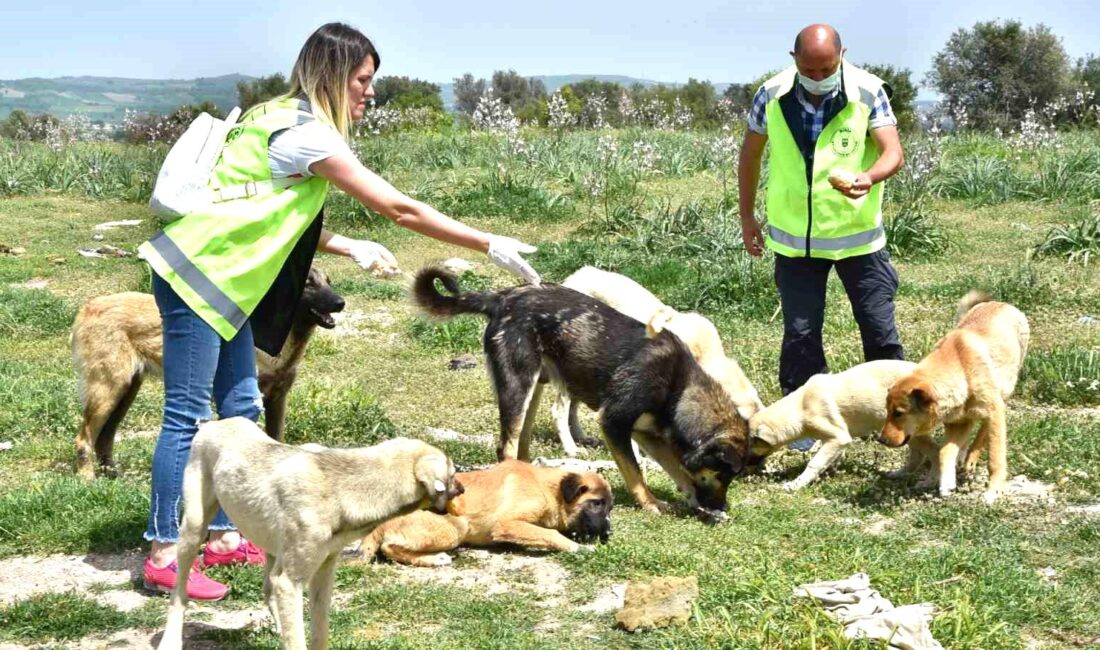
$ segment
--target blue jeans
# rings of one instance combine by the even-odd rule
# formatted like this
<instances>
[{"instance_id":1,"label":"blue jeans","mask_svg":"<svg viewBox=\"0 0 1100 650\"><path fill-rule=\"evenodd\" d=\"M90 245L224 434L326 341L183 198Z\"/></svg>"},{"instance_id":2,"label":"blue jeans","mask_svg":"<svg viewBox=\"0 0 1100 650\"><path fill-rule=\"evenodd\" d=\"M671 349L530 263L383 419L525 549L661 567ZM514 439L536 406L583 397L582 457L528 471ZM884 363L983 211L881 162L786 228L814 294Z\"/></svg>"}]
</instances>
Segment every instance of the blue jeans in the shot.
<instances>
[{"instance_id":1,"label":"blue jeans","mask_svg":"<svg viewBox=\"0 0 1100 650\"><path fill-rule=\"evenodd\" d=\"M213 398L220 418L242 416L256 422L262 411L262 400L257 381L253 337L250 325L246 323L232 340L226 342L180 298L167 282L154 273L152 277L153 292L162 320L165 404L163 422L154 453L152 467L152 490L148 528L144 535L146 540L172 544L179 541L179 517L182 499L182 477L198 425L212 417L211 404ZM210 530L231 530L236 528L220 510L210 526Z\"/></svg>"}]
</instances>

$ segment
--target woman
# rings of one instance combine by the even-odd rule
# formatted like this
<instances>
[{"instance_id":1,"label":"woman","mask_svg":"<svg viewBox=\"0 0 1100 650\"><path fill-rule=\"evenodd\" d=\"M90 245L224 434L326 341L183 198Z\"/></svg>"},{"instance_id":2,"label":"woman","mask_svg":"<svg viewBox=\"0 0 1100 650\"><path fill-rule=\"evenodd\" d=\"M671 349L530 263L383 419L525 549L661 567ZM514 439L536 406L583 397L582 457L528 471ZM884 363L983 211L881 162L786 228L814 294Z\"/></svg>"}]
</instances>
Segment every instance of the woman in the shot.
<instances>
[{"instance_id":1,"label":"woman","mask_svg":"<svg viewBox=\"0 0 1100 650\"><path fill-rule=\"evenodd\" d=\"M163 319L165 404L163 424L153 457L150 518L145 537L153 546L144 566L144 581L148 588L171 591L179 571L175 563L183 471L198 424L211 417L211 397L221 418L243 416L257 421L262 403L256 379L254 347L277 355L289 329L289 306L297 302L315 250L353 257L360 266L395 274L398 261L378 243L349 239L322 229L320 213L329 185L333 185L399 225L436 239L487 253L491 261L537 285L540 277L520 256L536 249L516 240L470 228L401 193L361 164L345 143L350 123L363 117L381 58L369 39L348 25L332 23L320 27L306 41L293 68L288 95L250 109L231 132L210 180L218 201L173 223L140 247L153 270L153 290ZM241 537L221 511L212 523L203 558L205 566L264 562L263 552ZM192 568L187 585L191 599L218 600L229 589Z\"/></svg>"}]
</instances>

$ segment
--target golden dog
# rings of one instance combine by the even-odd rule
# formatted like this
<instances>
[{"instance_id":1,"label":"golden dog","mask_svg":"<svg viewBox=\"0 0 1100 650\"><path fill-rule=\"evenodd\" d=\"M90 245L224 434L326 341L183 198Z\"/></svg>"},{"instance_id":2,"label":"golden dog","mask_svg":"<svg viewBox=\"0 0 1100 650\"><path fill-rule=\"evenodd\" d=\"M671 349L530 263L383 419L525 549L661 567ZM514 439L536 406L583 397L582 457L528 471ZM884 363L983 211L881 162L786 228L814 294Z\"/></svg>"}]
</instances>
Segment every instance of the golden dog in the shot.
<instances>
[{"instance_id":1,"label":"golden dog","mask_svg":"<svg viewBox=\"0 0 1100 650\"><path fill-rule=\"evenodd\" d=\"M972 292L960 301L958 323L917 366L912 373L898 381L887 395L887 418L879 441L889 446L902 446L913 436L929 436L940 422L945 426L945 440L938 457L939 493L945 497L956 488L956 459L974 423L980 423L980 428L965 456L964 471L972 472L982 448L989 446L989 485L983 497L988 504L994 502L1006 481L1006 399L1013 393L1029 342L1029 324L1023 313L1009 304L991 301L984 293Z\"/></svg>"},{"instance_id":2,"label":"golden dog","mask_svg":"<svg viewBox=\"0 0 1100 650\"><path fill-rule=\"evenodd\" d=\"M79 381L83 410L82 423L75 440L77 474L88 480L95 478L96 462L113 473L113 448L116 431L130 408L147 376L162 374L163 359L162 322L154 297L145 293L125 292L95 298L83 305L74 322L70 343ZM279 357L271 357L260 350L256 351L258 381L264 404L266 429L271 438L282 441L288 393L296 379L298 369L316 327L331 329L336 326L331 314L344 309L344 299L332 289L325 274L315 267L310 269L302 295L295 310L290 334Z\"/></svg>"},{"instance_id":3,"label":"golden dog","mask_svg":"<svg viewBox=\"0 0 1100 650\"><path fill-rule=\"evenodd\" d=\"M517 460L506 460L489 469L457 474L455 479L466 490L450 503L446 516L419 510L382 524L363 539L361 549L365 558L370 561L380 551L390 560L417 566L441 566L450 564L452 558L445 552L462 545L486 546L501 543L515 544L526 548L572 552L584 549L581 543L596 538L606 542L610 533L610 511L614 501L608 483L594 472L581 473L535 466Z\"/></svg>"}]
</instances>

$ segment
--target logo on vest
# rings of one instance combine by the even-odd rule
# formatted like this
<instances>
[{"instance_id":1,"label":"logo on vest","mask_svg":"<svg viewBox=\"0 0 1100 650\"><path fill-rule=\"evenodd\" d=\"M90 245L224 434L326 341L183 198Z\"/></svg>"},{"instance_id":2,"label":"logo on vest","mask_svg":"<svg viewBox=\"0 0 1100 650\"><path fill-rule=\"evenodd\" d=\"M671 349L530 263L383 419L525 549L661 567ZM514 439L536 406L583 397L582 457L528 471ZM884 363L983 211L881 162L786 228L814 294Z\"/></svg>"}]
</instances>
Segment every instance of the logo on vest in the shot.
<instances>
[{"instance_id":1,"label":"logo on vest","mask_svg":"<svg viewBox=\"0 0 1100 650\"><path fill-rule=\"evenodd\" d=\"M831 141L831 146L835 154L842 157L846 157L854 153L859 143L851 128L846 127L842 127L833 134Z\"/></svg>"},{"instance_id":2,"label":"logo on vest","mask_svg":"<svg viewBox=\"0 0 1100 650\"><path fill-rule=\"evenodd\" d=\"M227 133L226 140L226 144L230 143L236 140L243 132L245 127L243 125L239 125L234 127Z\"/></svg>"}]
</instances>

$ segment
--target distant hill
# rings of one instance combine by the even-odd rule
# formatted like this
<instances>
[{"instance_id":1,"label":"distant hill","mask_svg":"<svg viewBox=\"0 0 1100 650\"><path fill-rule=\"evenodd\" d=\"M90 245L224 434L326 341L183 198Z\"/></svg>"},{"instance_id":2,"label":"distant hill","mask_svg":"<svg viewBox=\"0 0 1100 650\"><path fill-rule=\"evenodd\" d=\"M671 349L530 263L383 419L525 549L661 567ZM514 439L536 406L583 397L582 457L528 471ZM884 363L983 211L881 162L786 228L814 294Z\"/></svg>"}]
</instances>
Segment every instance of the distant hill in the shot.
<instances>
[{"instance_id":1,"label":"distant hill","mask_svg":"<svg viewBox=\"0 0 1100 650\"><path fill-rule=\"evenodd\" d=\"M209 100L225 111L237 104L236 85L238 81L252 79L245 75L231 74L222 76L182 80L162 80L83 76L79 77L41 78L30 78L14 80L0 80L0 119L5 118L12 110L20 109L30 113L50 113L61 117L84 112L92 121L121 122L126 109L151 112L167 113L184 104L199 103Z\"/></svg>"},{"instance_id":2,"label":"distant hill","mask_svg":"<svg viewBox=\"0 0 1100 650\"><path fill-rule=\"evenodd\" d=\"M210 101L225 111L237 104L236 83L254 78L236 73L215 77L165 80L86 76L51 78L30 78L0 81L0 119L6 118L13 110L19 109L31 113L48 113L61 117L82 113L94 121L121 122L127 109L145 112L167 113L184 104ZM635 83L650 87L662 82L619 75L588 75L572 74L535 76L552 92L567 84L590 78L618 83L628 88ZM443 104L450 110L454 104L453 83L440 83ZM715 83L719 95L729 83ZM675 86L679 83L673 82L666 85Z\"/></svg>"}]
</instances>

